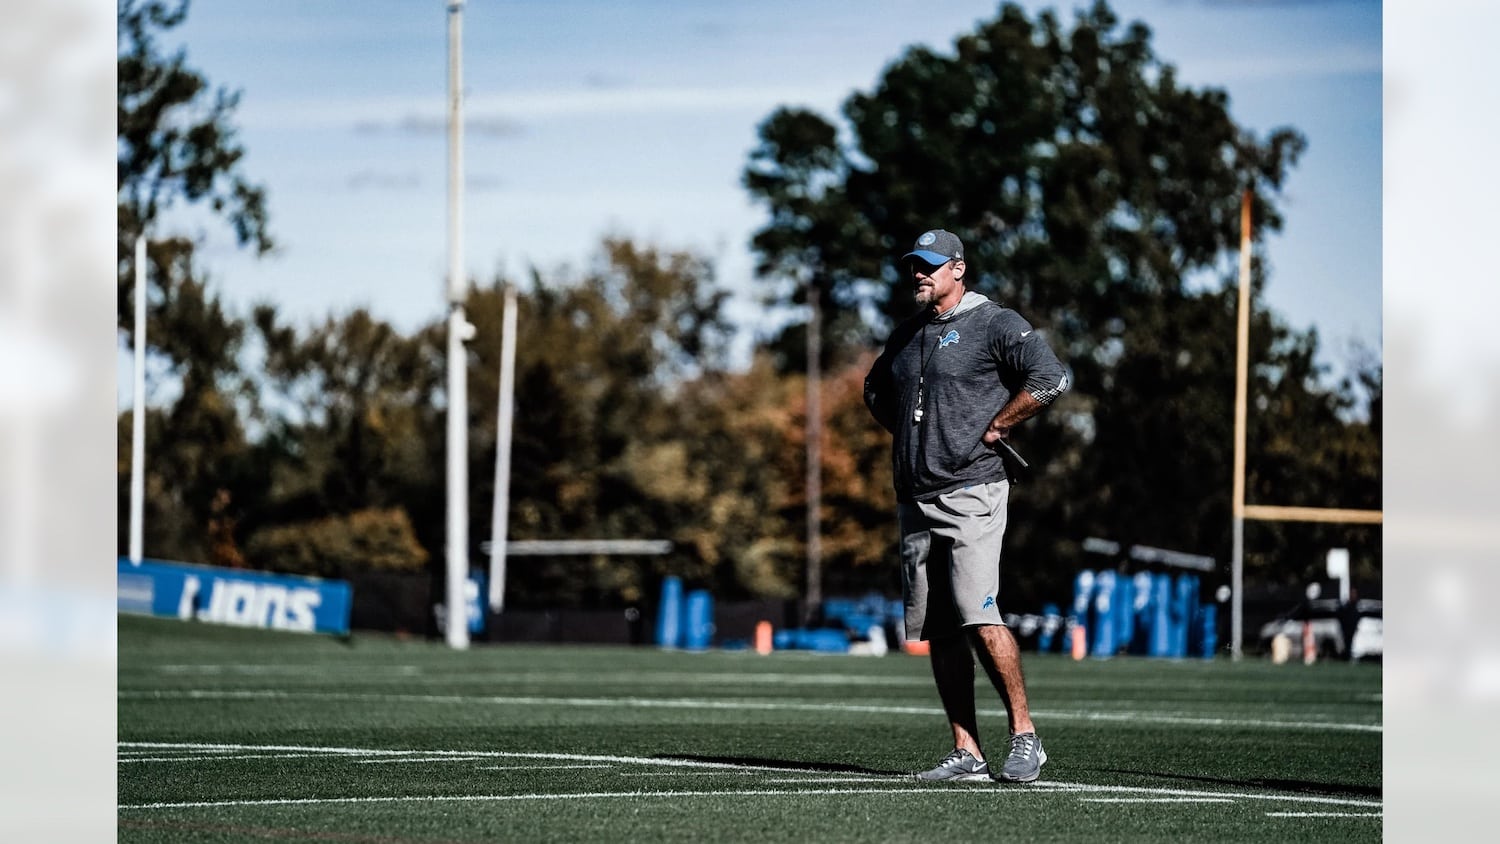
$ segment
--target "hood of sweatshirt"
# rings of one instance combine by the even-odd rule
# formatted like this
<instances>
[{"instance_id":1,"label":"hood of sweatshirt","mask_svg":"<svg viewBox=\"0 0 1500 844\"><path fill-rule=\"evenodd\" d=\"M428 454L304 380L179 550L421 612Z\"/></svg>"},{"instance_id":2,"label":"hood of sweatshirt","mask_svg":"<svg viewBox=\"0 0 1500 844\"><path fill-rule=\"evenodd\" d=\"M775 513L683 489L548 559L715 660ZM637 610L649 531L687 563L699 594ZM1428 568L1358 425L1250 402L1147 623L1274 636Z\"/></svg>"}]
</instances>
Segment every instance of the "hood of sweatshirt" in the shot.
<instances>
[{"instance_id":1,"label":"hood of sweatshirt","mask_svg":"<svg viewBox=\"0 0 1500 844\"><path fill-rule=\"evenodd\" d=\"M933 321L938 322L948 321L963 313L988 301L987 297L982 294L972 291L966 291L959 303L948 311L933 317Z\"/></svg>"}]
</instances>

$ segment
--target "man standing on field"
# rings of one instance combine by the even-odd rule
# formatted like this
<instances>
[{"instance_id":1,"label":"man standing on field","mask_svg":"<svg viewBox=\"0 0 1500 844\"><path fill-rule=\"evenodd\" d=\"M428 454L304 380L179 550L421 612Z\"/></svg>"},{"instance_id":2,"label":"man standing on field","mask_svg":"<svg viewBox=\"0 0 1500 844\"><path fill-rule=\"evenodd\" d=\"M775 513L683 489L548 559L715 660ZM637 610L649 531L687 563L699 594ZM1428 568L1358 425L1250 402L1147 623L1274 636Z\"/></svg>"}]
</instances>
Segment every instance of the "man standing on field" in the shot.
<instances>
[{"instance_id":1,"label":"man standing on field","mask_svg":"<svg viewBox=\"0 0 1500 844\"><path fill-rule=\"evenodd\" d=\"M935 683L952 730L954 749L933 768L916 775L919 780L1032 782L1047 759L1029 712L1018 646L999 611L1000 561L1010 485L999 449L1013 426L1037 413L1069 387L1066 371L1048 344L1019 313L965 288L967 268L960 238L937 228L922 234L901 262L922 310L896 328L865 380L864 399L874 418L893 435L893 461L902 564L906 635L909 640L928 640ZM1009 750L999 771L990 768L979 743L974 688L975 654L1006 707L1010 728Z\"/></svg>"}]
</instances>

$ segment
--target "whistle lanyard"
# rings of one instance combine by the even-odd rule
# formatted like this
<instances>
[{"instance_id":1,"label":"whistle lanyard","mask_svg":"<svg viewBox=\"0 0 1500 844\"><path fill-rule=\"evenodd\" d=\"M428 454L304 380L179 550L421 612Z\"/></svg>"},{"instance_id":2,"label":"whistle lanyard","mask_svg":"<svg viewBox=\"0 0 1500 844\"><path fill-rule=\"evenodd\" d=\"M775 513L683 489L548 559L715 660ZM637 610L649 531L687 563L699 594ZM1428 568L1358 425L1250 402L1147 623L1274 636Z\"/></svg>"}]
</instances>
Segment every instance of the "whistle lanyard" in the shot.
<instances>
[{"instance_id":1,"label":"whistle lanyard","mask_svg":"<svg viewBox=\"0 0 1500 844\"><path fill-rule=\"evenodd\" d=\"M924 401L925 371L932 357L936 357L937 345L933 347L931 357L927 354L926 338L928 323L923 325L922 332L922 341L919 347L920 363L916 406L913 416L915 424L921 424L924 414ZM941 343L941 336L937 342Z\"/></svg>"}]
</instances>

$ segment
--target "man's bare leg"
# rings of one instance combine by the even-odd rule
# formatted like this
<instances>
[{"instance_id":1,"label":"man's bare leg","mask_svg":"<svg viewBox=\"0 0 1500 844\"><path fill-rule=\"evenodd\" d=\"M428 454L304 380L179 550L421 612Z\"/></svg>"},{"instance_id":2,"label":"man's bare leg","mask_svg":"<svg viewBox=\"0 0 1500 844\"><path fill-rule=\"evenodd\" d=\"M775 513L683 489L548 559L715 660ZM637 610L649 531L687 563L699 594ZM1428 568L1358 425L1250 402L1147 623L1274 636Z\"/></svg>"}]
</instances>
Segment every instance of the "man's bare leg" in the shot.
<instances>
[{"instance_id":1,"label":"man's bare leg","mask_svg":"<svg viewBox=\"0 0 1500 844\"><path fill-rule=\"evenodd\" d=\"M979 625L971 628L979 660L1001 698L1007 712L1012 734L1035 732L1029 710L1019 648L1009 629L1003 625ZM969 710L973 711L972 690Z\"/></svg>"},{"instance_id":2,"label":"man's bare leg","mask_svg":"<svg viewBox=\"0 0 1500 844\"><path fill-rule=\"evenodd\" d=\"M966 750L979 760L985 759L979 747L974 686L974 660L967 637L962 634L930 640L930 660L933 674L944 709L952 729L955 747Z\"/></svg>"}]
</instances>

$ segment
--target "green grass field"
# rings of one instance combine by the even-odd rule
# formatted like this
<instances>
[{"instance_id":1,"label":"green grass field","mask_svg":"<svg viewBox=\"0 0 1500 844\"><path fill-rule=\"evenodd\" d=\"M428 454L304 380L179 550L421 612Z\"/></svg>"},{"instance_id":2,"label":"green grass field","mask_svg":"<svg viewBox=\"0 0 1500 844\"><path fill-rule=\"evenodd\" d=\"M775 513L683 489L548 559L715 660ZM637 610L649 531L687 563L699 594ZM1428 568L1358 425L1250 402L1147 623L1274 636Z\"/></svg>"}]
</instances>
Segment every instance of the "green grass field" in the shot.
<instances>
[{"instance_id":1,"label":"green grass field","mask_svg":"<svg viewBox=\"0 0 1500 844\"><path fill-rule=\"evenodd\" d=\"M1027 655L1032 711L1050 758L1038 782L1028 785L916 783L909 775L943 756L951 742L923 656L848 657L787 652L764 656L746 652L674 653L645 648L481 645L457 653L438 643L359 634L348 640L122 616L118 628L118 835L120 842L302 840L369 842L607 841L1268 841L1379 841L1382 833L1381 667L1369 664L1272 665L1262 661L1071 660L1061 655ZM1007 726L997 698L982 684L980 727L993 755L1001 754Z\"/></svg>"}]
</instances>

